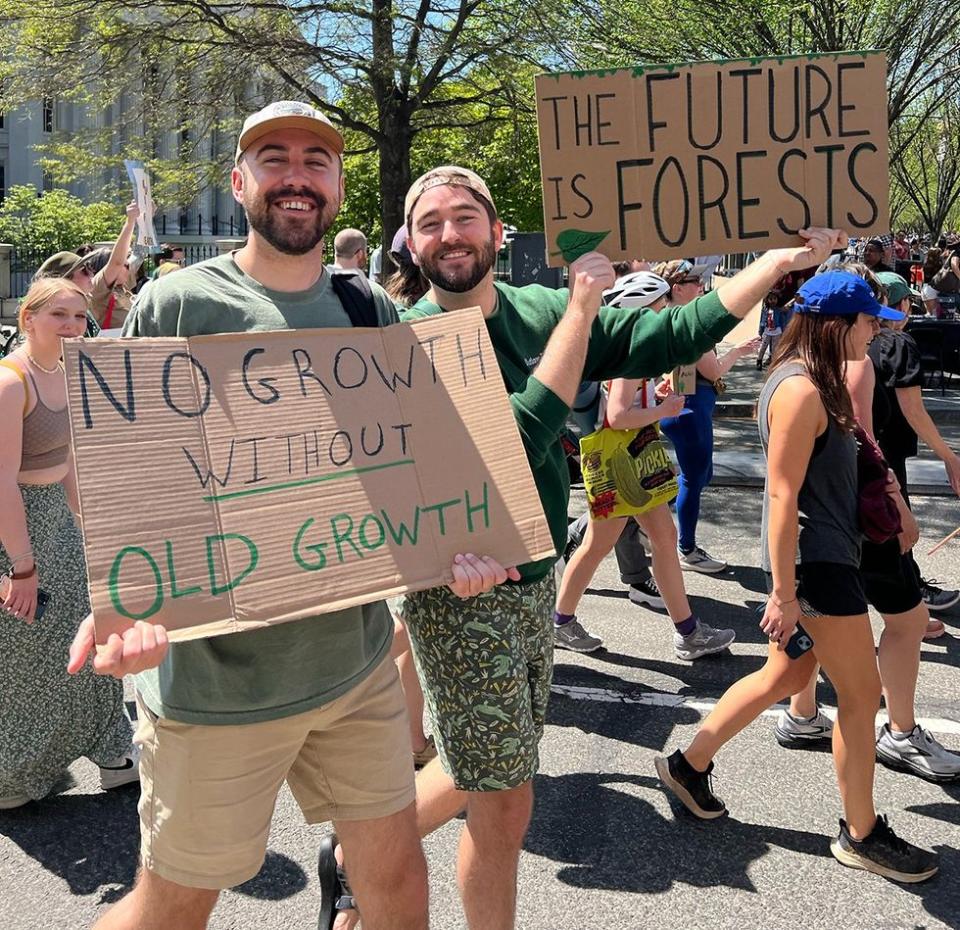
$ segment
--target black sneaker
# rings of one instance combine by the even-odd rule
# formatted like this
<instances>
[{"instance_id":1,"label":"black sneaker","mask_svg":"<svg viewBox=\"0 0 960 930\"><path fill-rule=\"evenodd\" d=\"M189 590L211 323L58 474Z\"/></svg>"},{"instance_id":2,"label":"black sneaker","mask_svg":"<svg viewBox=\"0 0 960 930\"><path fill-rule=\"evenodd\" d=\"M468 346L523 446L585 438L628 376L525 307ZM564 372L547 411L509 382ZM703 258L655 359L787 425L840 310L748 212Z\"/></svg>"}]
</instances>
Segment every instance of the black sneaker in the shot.
<instances>
[{"instance_id":1,"label":"black sneaker","mask_svg":"<svg viewBox=\"0 0 960 930\"><path fill-rule=\"evenodd\" d=\"M841 819L839 836L831 844L831 852L838 861L847 866L875 873L898 882L913 883L925 881L937 873L939 867L937 854L913 845L896 836L884 815L878 815L874 828L869 835L859 842L850 837L845 821Z\"/></svg>"},{"instance_id":2,"label":"black sneaker","mask_svg":"<svg viewBox=\"0 0 960 930\"><path fill-rule=\"evenodd\" d=\"M960 590L944 590L937 586L937 579L927 579L921 578L920 583L922 598L925 605L932 611L944 611L948 610L960 602Z\"/></svg>"},{"instance_id":3,"label":"black sneaker","mask_svg":"<svg viewBox=\"0 0 960 930\"><path fill-rule=\"evenodd\" d=\"M727 814L726 806L712 791L711 776L714 766L712 762L705 772L698 772L687 761L679 749L668 757L656 757L655 766L660 780L690 812L700 819L714 819Z\"/></svg>"},{"instance_id":4,"label":"black sneaker","mask_svg":"<svg viewBox=\"0 0 960 930\"><path fill-rule=\"evenodd\" d=\"M630 586L628 594L629 600L635 604L659 610L665 610L665 604L659 588L655 580L652 577Z\"/></svg>"}]
</instances>

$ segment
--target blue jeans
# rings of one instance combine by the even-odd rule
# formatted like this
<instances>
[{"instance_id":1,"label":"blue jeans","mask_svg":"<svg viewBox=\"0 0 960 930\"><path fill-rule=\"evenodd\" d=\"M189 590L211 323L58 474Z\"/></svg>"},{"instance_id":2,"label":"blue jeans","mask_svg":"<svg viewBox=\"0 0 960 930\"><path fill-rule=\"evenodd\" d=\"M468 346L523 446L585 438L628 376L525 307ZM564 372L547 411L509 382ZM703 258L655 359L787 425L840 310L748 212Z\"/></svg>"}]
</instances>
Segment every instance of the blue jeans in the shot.
<instances>
[{"instance_id":1,"label":"blue jeans","mask_svg":"<svg viewBox=\"0 0 960 930\"><path fill-rule=\"evenodd\" d=\"M679 493L675 503L678 523L678 544L681 551L688 552L696 547L696 529L699 517L701 493L713 478L713 432L712 419L717 395L711 384L698 383L696 394L687 397L685 406L693 412L676 418L667 418L660 421L661 429L673 444L681 471L678 479Z\"/></svg>"}]
</instances>

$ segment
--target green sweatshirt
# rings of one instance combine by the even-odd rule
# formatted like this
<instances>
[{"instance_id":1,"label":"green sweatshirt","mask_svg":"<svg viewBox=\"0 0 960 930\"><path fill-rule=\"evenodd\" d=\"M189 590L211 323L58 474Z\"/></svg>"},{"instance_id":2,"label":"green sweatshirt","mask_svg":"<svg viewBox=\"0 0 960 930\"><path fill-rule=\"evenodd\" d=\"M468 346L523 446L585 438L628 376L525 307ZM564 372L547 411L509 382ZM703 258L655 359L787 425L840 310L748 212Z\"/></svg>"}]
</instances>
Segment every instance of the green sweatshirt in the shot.
<instances>
[{"instance_id":1,"label":"green sweatshirt","mask_svg":"<svg viewBox=\"0 0 960 930\"><path fill-rule=\"evenodd\" d=\"M567 304L568 292L535 285L516 287L496 282L498 302L494 312L487 320L487 326L510 397L529 463L558 553L566 544L569 476L559 436L570 409L534 376L534 371ZM740 322L726 311L715 291L681 307L669 307L657 312L639 308L602 307L592 329L582 380L596 381L618 378L656 377L679 364L692 364ZM539 580L553 568L554 558L518 566L523 583ZM443 312L439 306L425 299L400 315L405 322Z\"/></svg>"}]
</instances>

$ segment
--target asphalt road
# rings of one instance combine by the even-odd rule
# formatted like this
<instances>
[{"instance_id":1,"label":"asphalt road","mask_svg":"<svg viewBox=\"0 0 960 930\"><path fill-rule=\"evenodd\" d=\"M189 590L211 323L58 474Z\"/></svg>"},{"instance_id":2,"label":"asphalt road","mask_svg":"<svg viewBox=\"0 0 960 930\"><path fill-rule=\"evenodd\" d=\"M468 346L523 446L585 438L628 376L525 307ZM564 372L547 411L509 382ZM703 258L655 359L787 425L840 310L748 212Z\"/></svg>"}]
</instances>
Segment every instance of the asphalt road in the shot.
<instances>
[{"instance_id":1,"label":"asphalt road","mask_svg":"<svg viewBox=\"0 0 960 930\"><path fill-rule=\"evenodd\" d=\"M771 737L772 715L754 724L718 756L716 790L727 801L731 817L702 824L673 809L654 778L653 757L688 742L704 713L730 682L761 665L765 645L754 612L762 594L756 559L760 495L753 489L711 489L705 496L699 541L734 567L721 577L686 576L695 609L712 624L736 627L738 639L730 653L691 664L673 658L669 621L626 600L612 557L605 562L579 612L586 627L605 639L606 650L588 657L558 652L553 699L543 746L535 818L521 859L519 926L533 930L655 927L659 930L714 928L843 928L847 930L924 930L960 926L960 785L940 787L878 767L876 801L902 835L941 851L941 875L923 886L903 887L840 866L829 856L828 841L836 829L839 802L829 753L786 752ZM85 928L132 883L137 851L136 789L99 793L92 764L80 760L69 773L76 784L43 803L0 815L0 930ZM279 800L266 864L256 879L223 895L210 926L216 930L314 928L319 888L313 872L320 828L307 828L286 789ZM944 618L952 635L925 645L917 710L949 746L960 749L960 679L956 667L960 646L960 612ZM434 928L464 928L455 889L453 860L460 825L454 822L427 839ZM926 544L960 524L960 503L943 497L916 499ZM926 574L960 584L960 542L921 562Z\"/></svg>"}]
</instances>

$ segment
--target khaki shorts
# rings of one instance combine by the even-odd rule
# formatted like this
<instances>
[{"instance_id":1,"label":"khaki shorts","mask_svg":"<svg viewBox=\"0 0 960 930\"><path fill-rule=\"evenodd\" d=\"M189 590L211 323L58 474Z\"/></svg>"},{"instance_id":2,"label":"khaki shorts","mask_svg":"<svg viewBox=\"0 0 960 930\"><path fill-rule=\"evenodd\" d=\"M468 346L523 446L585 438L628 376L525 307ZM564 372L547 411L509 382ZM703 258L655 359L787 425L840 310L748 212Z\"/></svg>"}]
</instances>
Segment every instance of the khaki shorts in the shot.
<instances>
[{"instance_id":1,"label":"khaki shorts","mask_svg":"<svg viewBox=\"0 0 960 930\"><path fill-rule=\"evenodd\" d=\"M441 763L460 791L495 791L516 788L535 776L539 763L538 747L543 731L553 669L555 584L552 570L544 579L531 583L497 586L485 594L462 600L444 586L406 595L398 606L407 625Z\"/></svg>"},{"instance_id":2,"label":"khaki shorts","mask_svg":"<svg viewBox=\"0 0 960 930\"><path fill-rule=\"evenodd\" d=\"M390 816L414 801L414 774L404 700L395 666L389 658L352 690L328 704L305 713L275 720L243 725L193 725L156 717L138 697L139 725L135 740L141 747L141 856L144 867L165 879L191 888L224 889L243 883L257 874L264 860L272 815L281 784L287 780L308 824L336 820L368 820Z\"/></svg>"}]
</instances>

